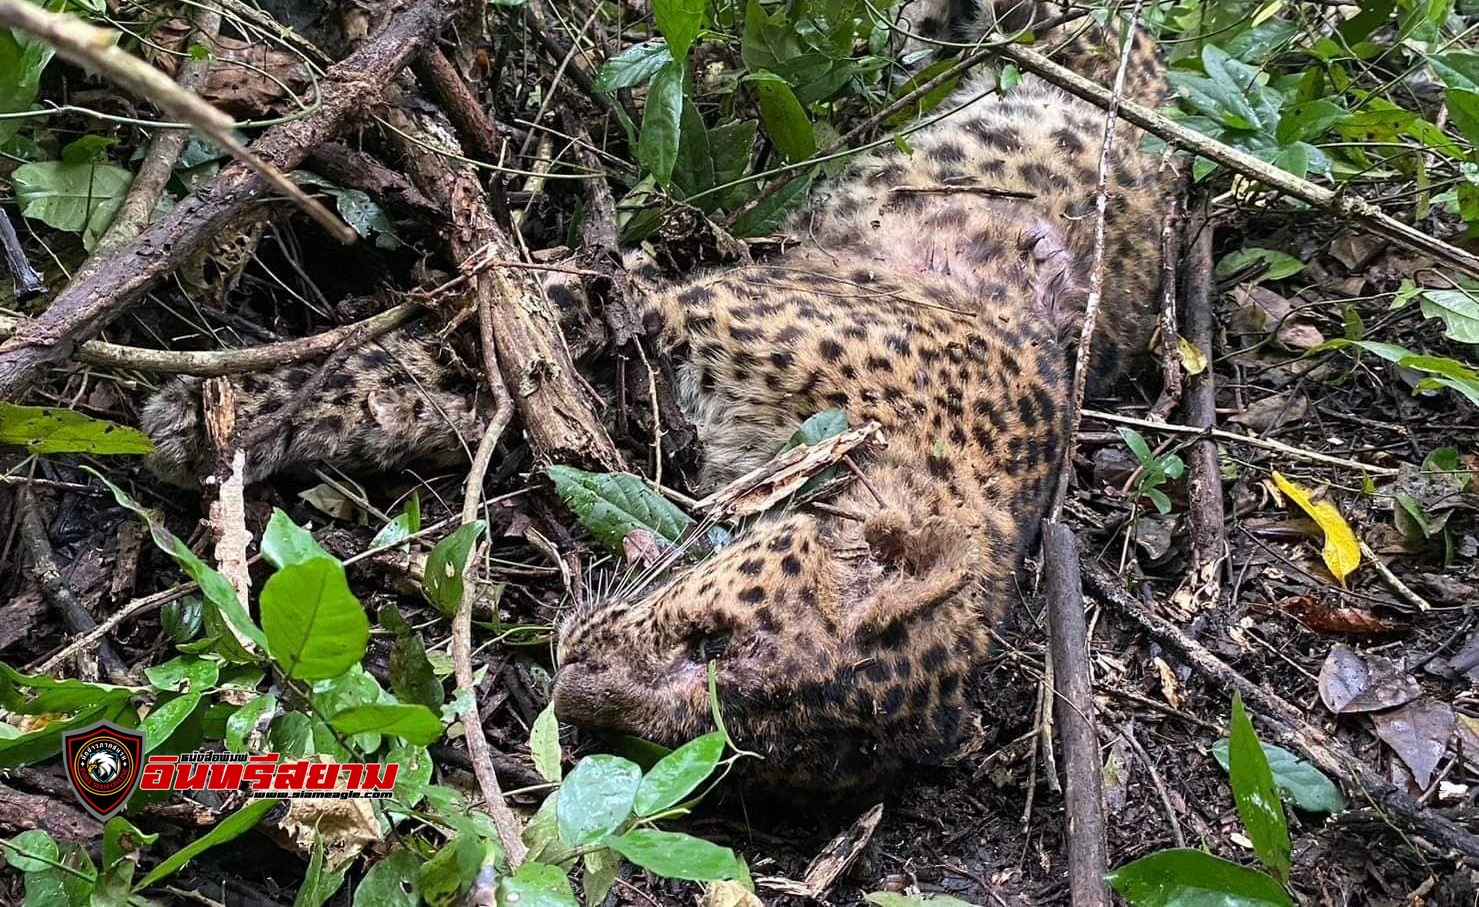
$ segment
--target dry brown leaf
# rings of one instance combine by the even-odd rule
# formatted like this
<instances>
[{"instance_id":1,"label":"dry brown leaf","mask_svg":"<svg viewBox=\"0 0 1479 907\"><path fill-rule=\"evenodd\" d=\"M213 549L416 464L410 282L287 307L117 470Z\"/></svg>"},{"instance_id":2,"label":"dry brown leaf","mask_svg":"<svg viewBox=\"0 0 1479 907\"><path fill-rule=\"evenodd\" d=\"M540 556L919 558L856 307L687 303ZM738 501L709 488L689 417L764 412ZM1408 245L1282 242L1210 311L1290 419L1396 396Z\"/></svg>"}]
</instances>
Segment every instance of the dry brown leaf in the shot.
<instances>
[{"instance_id":1,"label":"dry brown leaf","mask_svg":"<svg viewBox=\"0 0 1479 907\"><path fill-rule=\"evenodd\" d=\"M1373 655L1363 657L1344 644L1335 644L1331 649L1322 667L1318 684L1321 699L1332 712L1344 714L1387 709L1402 705L1416 699L1421 692L1416 680L1389 659Z\"/></svg>"},{"instance_id":2,"label":"dry brown leaf","mask_svg":"<svg viewBox=\"0 0 1479 907\"><path fill-rule=\"evenodd\" d=\"M737 881L726 880L708 884L701 902L701 907L763 907L763 901Z\"/></svg>"},{"instance_id":3,"label":"dry brown leaf","mask_svg":"<svg viewBox=\"0 0 1479 907\"><path fill-rule=\"evenodd\" d=\"M1174 708L1180 708L1184 702L1184 696L1181 691L1179 682L1169 664L1163 658L1156 656L1153 662L1157 670L1160 680L1161 693L1166 702Z\"/></svg>"},{"instance_id":4,"label":"dry brown leaf","mask_svg":"<svg viewBox=\"0 0 1479 907\"><path fill-rule=\"evenodd\" d=\"M1447 747L1447 743L1454 729L1455 719L1452 709L1445 703L1429 699L1421 699L1390 711L1372 714L1376 734L1387 744L1410 771L1418 787L1426 789L1431 782L1435 770Z\"/></svg>"},{"instance_id":5,"label":"dry brown leaf","mask_svg":"<svg viewBox=\"0 0 1479 907\"><path fill-rule=\"evenodd\" d=\"M636 528L627 532L622 541L623 553L627 562L647 567L657 562L662 552L662 547L656 535L647 529Z\"/></svg>"},{"instance_id":6,"label":"dry brown leaf","mask_svg":"<svg viewBox=\"0 0 1479 907\"><path fill-rule=\"evenodd\" d=\"M1362 608L1333 606L1310 596L1292 596L1276 602L1276 607L1292 615L1308 628L1317 632L1359 635L1378 635L1399 632L1407 629L1408 624L1379 617L1373 612Z\"/></svg>"},{"instance_id":7,"label":"dry brown leaf","mask_svg":"<svg viewBox=\"0 0 1479 907\"><path fill-rule=\"evenodd\" d=\"M1230 421L1243 425L1257 432L1267 432L1288 423L1303 419L1309 411L1309 400L1302 392L1290 395L1284 394L1273 395L1249 402L1243 411L1230 417Z\"/></svg>"}]
</instances>

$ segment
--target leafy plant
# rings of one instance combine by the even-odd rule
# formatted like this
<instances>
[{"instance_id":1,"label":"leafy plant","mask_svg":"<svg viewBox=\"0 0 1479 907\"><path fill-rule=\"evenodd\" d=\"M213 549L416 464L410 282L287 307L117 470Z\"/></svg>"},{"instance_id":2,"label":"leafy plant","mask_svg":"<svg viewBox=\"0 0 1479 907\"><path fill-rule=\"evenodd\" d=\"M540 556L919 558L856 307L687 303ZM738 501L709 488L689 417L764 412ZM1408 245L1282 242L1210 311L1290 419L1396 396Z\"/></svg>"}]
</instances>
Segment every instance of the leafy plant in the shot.
<instances>
[{"instance_id":1,"label":"leafy plant","mask_svg":"<svg viewBox=\"0 0 1479 907\"><path fill-rule=\"evenodd\" d=\"M1289 753L1260 743L1238 694L1234 695L1229 738L1213 750L1228 769L1236 807L1256 856L1267 872L1222 859L1202 850L1186 848L1164 849L1118 868L1107 877L1114 890L1136 907L1168 907L1172 905L1211 903L1230 905L1293 905L1288 891L1291 845L1279 791L1287 789L1294 800L1318 809L1343 808L1343 802L1328 780ZM1270 753L1275 756L1279 774L1271 768Z\"/></svg>"},{"instance_id":2,"label":"leafy plant","mask_svg":"<svg viewBox=\"0 0 1479 907\"><path fill-rule=\"evenodd\" d=\"M1120 434L1141 466L1135 486L1135 496L1137 500L1142 497L1149 499L1160 514L1169 513L1172 504L1161 488L1169 481L1181 478L1185 470L1185 463L1177 454L1170 452L1159 456L1155 455L1142 435L1133 429L1121 426Z\"/></svg>"}]
</instances>

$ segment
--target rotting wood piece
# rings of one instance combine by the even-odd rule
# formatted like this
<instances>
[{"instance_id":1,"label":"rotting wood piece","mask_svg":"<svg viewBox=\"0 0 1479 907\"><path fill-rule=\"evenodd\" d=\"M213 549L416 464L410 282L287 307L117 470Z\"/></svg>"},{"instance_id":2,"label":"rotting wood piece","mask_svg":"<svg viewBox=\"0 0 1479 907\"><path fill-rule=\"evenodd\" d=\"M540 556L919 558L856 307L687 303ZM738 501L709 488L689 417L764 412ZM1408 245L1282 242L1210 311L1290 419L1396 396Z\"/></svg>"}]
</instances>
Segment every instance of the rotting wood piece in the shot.
<instances>
[{"instance_id":1,"label":"rotting wood piece","mask_svg":"<svg viewBox=\"0 0 1479 907\"><path fill-rule=\"evenodd\" d=\"M112 257L63 289L40 316L20 323L10 339L0 346L0 399L18 399L41 368L70 359L78 343L97 335L108 323L143 298L151 288L251 206L264 201L265 182L243 164L232 163L197 192L180 202L173 210L116 251ZM322 82L321 103L313 113L270 129L249 146L252 153L286 171L298 166L312 150L343 131L376 105L390 81L431 39L455 12L456 4L450 0L424 0L394 17L381 31L343 61L331 68Z\"/></svg>"}]
</instances>

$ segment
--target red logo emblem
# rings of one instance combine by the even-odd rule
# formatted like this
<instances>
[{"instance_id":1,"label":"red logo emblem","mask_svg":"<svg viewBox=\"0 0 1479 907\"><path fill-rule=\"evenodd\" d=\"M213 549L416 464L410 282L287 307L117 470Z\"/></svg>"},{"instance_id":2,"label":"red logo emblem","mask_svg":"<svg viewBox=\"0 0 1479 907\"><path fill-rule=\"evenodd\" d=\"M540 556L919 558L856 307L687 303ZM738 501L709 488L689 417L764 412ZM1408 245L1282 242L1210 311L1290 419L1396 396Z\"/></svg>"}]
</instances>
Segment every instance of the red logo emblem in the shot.
<instances>
[{"instance_id":1,"label":"red logo emblem","mask_svg":"<svg viewBox=\"0 0 1479 907\"><path fill-rule=\"evenodd\" d=\"M144 736L103 720L84 729L64 734L63 741L68 777L83 807L100 821L105 821L122 810L130 796L138 786Z\"/></svg>"}]
</instances>

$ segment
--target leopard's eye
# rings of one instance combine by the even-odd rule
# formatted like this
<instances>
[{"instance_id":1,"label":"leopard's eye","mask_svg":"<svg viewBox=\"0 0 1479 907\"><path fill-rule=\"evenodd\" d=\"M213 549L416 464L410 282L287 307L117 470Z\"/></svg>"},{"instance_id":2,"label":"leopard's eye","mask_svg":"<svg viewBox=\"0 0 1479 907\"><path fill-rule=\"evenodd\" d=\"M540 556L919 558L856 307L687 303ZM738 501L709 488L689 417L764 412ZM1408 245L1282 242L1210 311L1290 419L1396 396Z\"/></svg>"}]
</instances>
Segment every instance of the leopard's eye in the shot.
<instances>
[{"instance_id":1,"label":"leopard's eye","mask_svg":"<svg viewBox=\"0 0 1479 907\"><path fill-rule=\"evenodd\" d=\"M716 632L701 636L697 641L694 647L694 656L693 660L697 663L704 664L723 657L731 641L731 634L727 632Z\"/></svg>"}]
</instances>

